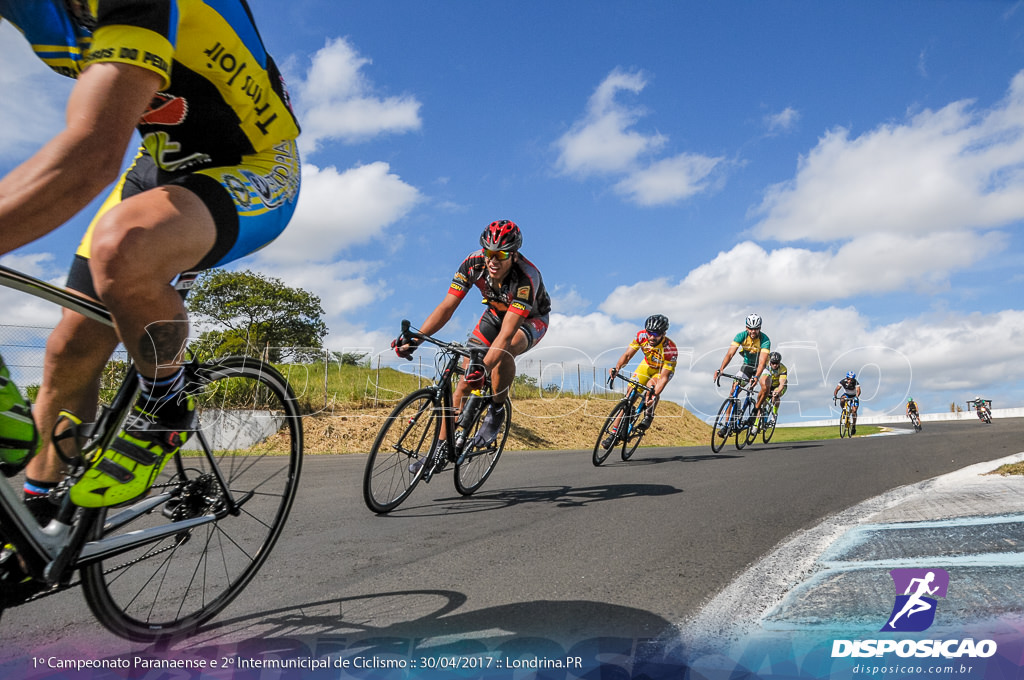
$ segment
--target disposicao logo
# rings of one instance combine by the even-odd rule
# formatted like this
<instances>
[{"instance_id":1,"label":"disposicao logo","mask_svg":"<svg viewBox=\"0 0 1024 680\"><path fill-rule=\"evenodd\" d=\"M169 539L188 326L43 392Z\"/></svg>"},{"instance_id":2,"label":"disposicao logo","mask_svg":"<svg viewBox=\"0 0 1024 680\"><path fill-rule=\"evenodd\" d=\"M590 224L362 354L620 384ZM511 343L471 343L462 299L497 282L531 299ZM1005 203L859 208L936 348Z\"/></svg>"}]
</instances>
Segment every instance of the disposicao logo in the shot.
<instances>
[{"instance_id":1,"label":"disposicao logo","mask_svg":"<svg viewBox=\"0 0 1024 680\"><path fill-rule=\"evenodd\" d=\"M934 621L937 605L937 597L945 599L949 584L949 574L944 569L932 568L930 569L894 569L890 571L897 593L892 611L886 624L882 627L881 631L920 632L928 629Z\"/></svg>"},{"instance_id":2,"label":"disposicao logo","mask_svg":"<svg viewBox=\"0 0 1024 680\"><path fill-rule=\"evenodd\" d=\"M916 569L895 569L889 571L895 586L896 594L892 611L880 632L920 632L928 629L934 622L938 599L946 597L950 579L948 572L938 568ZM992 640L967 639L906 639L833 640L832 657L880 657L893 653L900 657L988 658L997 653L997 644Z\"/></svg>"}]
</instances>

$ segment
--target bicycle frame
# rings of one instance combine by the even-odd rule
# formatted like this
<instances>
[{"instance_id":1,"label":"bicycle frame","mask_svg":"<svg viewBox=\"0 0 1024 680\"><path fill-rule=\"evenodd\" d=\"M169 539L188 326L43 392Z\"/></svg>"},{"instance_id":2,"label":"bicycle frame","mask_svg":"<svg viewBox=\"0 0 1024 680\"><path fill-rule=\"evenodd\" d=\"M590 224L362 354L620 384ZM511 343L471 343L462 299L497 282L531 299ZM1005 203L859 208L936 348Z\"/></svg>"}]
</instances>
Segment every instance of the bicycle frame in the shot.
<instances>
[{"instance_id":1,"label":"bicycle frame","mask_svg":"<svg viewBox=\"0 0 1024 680\"><path fill-rule=\"evenodd\" d=\"M454 436L458 423L455 413L454 398L452 383L454 379L465 374L461 365L463 359L469 359L471 364L475 359L481 362L487 348L468 347L457 343L448 343L412 329L409 320L402 320L402 336L409 338L417 338L435 345L450 356L440 372L434 388L441 411L440 417L441 421L440 426L450 436L455 456L462 456L461 446L455 446ZM484 388L490 387L490 377L485 370L484 381ZM472 396L466 400L466 407ZM426 476L431 471L425 471Z\"/></svg>"},{"instance_id":2,"label":"bicycle frame","mask_svg":"<svg viewBox=\"0 0 1024 680\"><path fill-rule=\"evenodd\" d=\"M214 515L208 515L111 538L91 538L104 509L84 509L77 522L60 521L61 515L45 527L40 527L10 483L0 482L0 526L6 540L14 544L32 577L52 585L67 585L73 572L79 568L157 541L165 537L219 519ZM99 303L81 297L72 292L0 265L0 286L11 288L59 305L93 320L113 327L111 314ZM131 405L138 388L135 372L130 370L110 406L102 409L95 429L99 433L90 444L106 445L117 433L116 424ZM103 523L103 534L122 526L164 502L171 494L159 494L122 509ZM178 289L187 289L194 277L184 273L179 280ZM229 498L229 512L236 512L237 504L226 487ZM197 432L205 451L210 449L201 431ZM224 481L214 460L210 461L220 481ZM63 511L73 511L66 498Z\"/></svg>"},{"instance_id":3,"label":"bicycle frame","mask_svg":"<svg viewBox=\"0 0 1024 680\"><path fill-rule=\"evenodd\" d=\"M734 375L721 373L719 377L725 377L733 380L733 387L727 400L732 402L729 418L730 426L732 433L741 429L736 421L738 414L743 412L748 404L753 404L754 389L744 384L750 380L745 376ZM742 392L746 392L745 396L741 398Z\"/></svg>"}]
</instances>

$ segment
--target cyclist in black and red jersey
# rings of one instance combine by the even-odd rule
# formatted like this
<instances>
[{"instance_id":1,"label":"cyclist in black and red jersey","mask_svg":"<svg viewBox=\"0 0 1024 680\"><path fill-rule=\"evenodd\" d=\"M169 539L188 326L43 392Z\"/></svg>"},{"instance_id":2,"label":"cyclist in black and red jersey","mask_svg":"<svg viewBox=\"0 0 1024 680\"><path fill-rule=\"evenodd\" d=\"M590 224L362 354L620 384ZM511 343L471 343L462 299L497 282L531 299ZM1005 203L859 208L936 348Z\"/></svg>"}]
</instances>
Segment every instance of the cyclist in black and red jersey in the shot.
<instances>
[{"instance_id":1,"label":"cyclist in black and red jersey","mask_svg":"<svg viewBox=\"0 0 1024 680\"><path fill-rule=\"evenodd\" d=\"M171 283L180 272L220 266L261 248L277 237L290 221L299 196L300 166L296 143L299 128L277 67L265 48L246 0L0 0L0 18L13 24L52 70L76 80L67 103L64 125L47 144L0 181L0 253L11 251L59 227L114 183L76 252L67 286L108 306L116 323L116 330L66 310L48 341L42 382L34 414L45 447L26 467L26 498L46 497L63 475L63 465L47 441L60 408L70 410L86 421L95 414L101 370L116 346L122 342L134 361L140 377L140 398L119 436L95 458L70 491L70 499L79 506L102 507L124 503L143 494L192 430L195 404L187 393L181 355L188 333L186 308ZM121 174L122 161L135 133L142 141L131 167Z\"/></svg>"},{"instance_id":2,"label":"cyclist in black and red jersey","mask_svg":"<svg viewBox=\"0 0 1024 680\"><path fill-rule=\"evenodd\" d=\"M508 390L516 375L515 358L536 345L546 333L551 303L538 268L519 252L523 238L520 228L510 220L499 220L488 225L480 236L480 249L468 255L457 270L444 299L419 327L422 334L431 335L443 328L473 286L480 292L487 307L470 337L469 342L488 348L483 361L483 369L490 372L493 391L492 401L480 429L479 435L486 445L493 442L504 423ZM410 358L420 341L411 341L403 336L393 341L392 345L399 357ZM483 379L470 374L461 380L454 393L455 408L459 408L468 390L467 380ZM447 446L447 440L441 440L438 446Z\"/></svg>"}]
</instances>

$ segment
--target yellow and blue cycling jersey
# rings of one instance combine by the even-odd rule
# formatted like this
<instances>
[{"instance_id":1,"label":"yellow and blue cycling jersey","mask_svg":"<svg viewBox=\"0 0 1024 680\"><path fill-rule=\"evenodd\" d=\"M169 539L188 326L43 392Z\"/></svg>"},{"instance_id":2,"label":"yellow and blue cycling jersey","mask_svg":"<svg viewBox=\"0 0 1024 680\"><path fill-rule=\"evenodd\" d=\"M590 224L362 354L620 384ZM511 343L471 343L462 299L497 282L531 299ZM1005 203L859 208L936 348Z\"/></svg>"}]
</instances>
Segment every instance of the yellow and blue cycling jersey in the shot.
<instances>
[{"instance_id":1,"label":"yellow and blue cycling jersey","mask_svg":"<svg viewBox=\"0 0 1024 680\"><path fill-rule=\"evenodd\" d=\"M74 78L91 63L126 63L157 73L163 78L163 87L137 125L143 144L159 168L168 172L238 163L242 157L267 150L298 135L299 129L277 66L264 47L245 0L88 0L96 26L86 28L70 15L63 0L0 0L0 17L11 22L31 44L35 54L57 73Z\"/></svg>"},{"instance_id":2,"label":"yellow and blue cycling jersey","mask_svg":"<svg viewBox=\"0 0 1024 680\"><path fill-rule=\"evenodd\" d=\"M745 330L736 335L731 344L738 346L745 366L757 366L759 357L761 353L768 354L770 351L771 343L769 338L765 333L761 332L758 338L754 338Z\"/></svg>"},{"instance_id":3,"label":"yellow and blue cycling jersey","mask_svg":"<svg viewBox=\"0 0 1024 680\"><path fill-rule=\"evenodd\" d=\"M297 139L299 127L277 66L264 47L246 0L75 0L88 8L88 18L71 13L64 0L0 0L0 17L12 23L30 43L36 55L58 74L75 78L92 64L111 63L129 64L159 74L164 83L136 125L142 139L138 155L107 198L78 249L67 285L95 297L87 262L93 229L99 217L128 197L158 186L180 185L196 194L208 208L218 228L214 248L193 268L202 269L230 262L262 247L277 237L289 222L297 202L301 180Z\"/></svg>"}]
</instances>

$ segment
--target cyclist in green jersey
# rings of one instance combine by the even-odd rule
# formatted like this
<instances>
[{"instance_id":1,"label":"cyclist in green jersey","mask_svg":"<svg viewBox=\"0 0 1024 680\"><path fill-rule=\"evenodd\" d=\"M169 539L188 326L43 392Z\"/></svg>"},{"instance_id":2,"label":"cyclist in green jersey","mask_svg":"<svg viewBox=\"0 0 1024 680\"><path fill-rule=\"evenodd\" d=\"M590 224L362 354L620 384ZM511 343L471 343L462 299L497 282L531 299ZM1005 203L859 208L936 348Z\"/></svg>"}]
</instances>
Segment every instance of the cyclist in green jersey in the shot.
<instances>
[{"instance_id":1,"label":"cyclist in green jersey","mask_svg":"<svg viewBox=\"0 0 1024 680\"><path fill-rule=\"evenodd\" d=\"M771 342L768 336L761 331L762 319L756 312L746 316L746 330L737 334L733 339L724 357L720 367L714 374L714 380L717 384L719 378L738 351L744 361L739 371L749 379L749 383L751 387L756 384L760 384L760 390L757 395L755 406L754 423L768 394L767 376L765 370L770 352Z\"/></svg>"}]
</instances>

